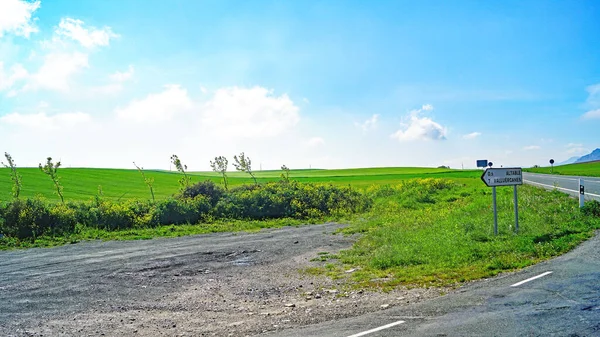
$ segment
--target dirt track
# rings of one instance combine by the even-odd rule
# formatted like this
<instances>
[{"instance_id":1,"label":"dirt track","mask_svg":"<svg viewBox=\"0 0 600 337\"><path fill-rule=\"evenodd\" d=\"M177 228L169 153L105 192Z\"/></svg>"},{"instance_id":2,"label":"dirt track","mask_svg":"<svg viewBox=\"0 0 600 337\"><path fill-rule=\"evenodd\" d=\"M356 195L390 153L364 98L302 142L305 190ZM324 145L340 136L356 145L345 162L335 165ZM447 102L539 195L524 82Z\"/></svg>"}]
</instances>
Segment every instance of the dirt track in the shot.
<instances>
[{"instance_id":1,"label":"dirt track","mask_svg":"<svg viewBox=\"0 0 600 337\"><path fill-rule=\"evenodd\" d=\"M144 241L90 242L55 248L0 252L0 335L5 336L102 336L138 335L143 336L236 336L253 335L381 310L381 305L400 305L439 295L435 290L398 290L388 294L367 292L345 292L337 282L324 277L315 277L300 273L300 269L320 263L309 261L320 252L334 252L350 246L355 238L332 234L341 225L327 224L268 230L257 233L226 233Z\"/></svg>"}]
</instances>

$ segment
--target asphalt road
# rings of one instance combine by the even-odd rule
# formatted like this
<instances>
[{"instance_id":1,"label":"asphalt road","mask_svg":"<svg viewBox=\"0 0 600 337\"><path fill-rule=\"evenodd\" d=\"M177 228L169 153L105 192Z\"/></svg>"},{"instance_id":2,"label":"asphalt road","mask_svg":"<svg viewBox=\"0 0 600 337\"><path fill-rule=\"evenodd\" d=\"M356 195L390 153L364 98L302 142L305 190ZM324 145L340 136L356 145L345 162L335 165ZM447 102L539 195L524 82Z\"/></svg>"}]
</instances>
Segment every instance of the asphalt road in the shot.
<instances>
[{"instance_id":1,"label":"asphalt road","mask_svg":"<svg viewBox=\"0 0 600 337\"><path fill-rule=\"evenodd\" d=\"M585 190L585 199L590 200L594 199L600 201L600 178L557 175L538 174L523 172L523 178L525 183L536 186L548 189L557 189L563 192L577 197L579 194L579 180L580 178L584 180Z\"/></svg>"},{"instance_id":2,"label":"asphalt road","mask_svg":"<svg viewBox=\"0 0 600 337\"><path fill-rule=\"evenodd\" d=\"M346 337L370 336L375 337L408 336L600 336L600 237L598 235L571 252L562 256L515 273L473 283L464 287L458 292L449 295L413 305L394 307L358 317L321 324L275 334L284 337L319 336ZM517 286L510 286L519 282L549 272L549 274ZM378 328L383 330L368 332Z\"/></svg>"}]
</instances>

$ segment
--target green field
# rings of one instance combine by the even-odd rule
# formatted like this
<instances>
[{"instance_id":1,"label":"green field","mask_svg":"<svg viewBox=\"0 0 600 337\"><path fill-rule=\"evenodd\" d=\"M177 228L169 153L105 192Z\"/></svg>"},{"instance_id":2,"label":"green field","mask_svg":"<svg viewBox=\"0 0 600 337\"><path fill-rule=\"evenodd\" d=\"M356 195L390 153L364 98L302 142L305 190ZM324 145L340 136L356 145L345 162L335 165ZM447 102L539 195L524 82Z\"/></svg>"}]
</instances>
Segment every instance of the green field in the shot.
<instances>
[{"instance_id":1,"label":"green field","mask_svg":"<svg viewBox=\"0 0 600 337\"><path fill-rule=\"evenodd\" d=\"M98 192L98 186L101 186L105 198L112 200L139 199L150 199L150 193L138 170L116 169L74 168L59 169L59 174L64 190L65 201L79 201L92 199ZM399 180L422 177L472 177L475 171L464 171L430 168L369 168L365 169L329 170L290 170L290 179L302 182L311 182L341 184L351 184L355 187L365 187L375 184L393 184ZM19 168L18 171L22 176L23 187L21 197L32 197L40 195L49 200L59 201L58 197L54 192L54 187L50 179L37 168ZM179 188L178 180L181 176L178 172L160 171L145 171L146 176L155 179L154 190L157 199L169 197L178 192ZM12 183L8 169L0 168L0 200L8 200L11 196ZM209 179L218 183L222 182L221 177L215 172L191 172L192 182L197 182ZM252 179L246 173L236 172L229 172L229 185L236 185L252 183ZM255 173L259 182L279 181L282 171L259 171Z\"/></svg>"},{"instance_id":2,"label":"green field","mask_svg":"<svg viewBox=\"0 0 600 337\"><path fill-rule=\"evenodd\" d=\"M596 162L582 163L556 166L552 169L551 167L547 167L531 168L523 169L527 172L549 174L567 175L580 176L585 176L600 177L600 162Z\"/></svg>"}]
</instances>

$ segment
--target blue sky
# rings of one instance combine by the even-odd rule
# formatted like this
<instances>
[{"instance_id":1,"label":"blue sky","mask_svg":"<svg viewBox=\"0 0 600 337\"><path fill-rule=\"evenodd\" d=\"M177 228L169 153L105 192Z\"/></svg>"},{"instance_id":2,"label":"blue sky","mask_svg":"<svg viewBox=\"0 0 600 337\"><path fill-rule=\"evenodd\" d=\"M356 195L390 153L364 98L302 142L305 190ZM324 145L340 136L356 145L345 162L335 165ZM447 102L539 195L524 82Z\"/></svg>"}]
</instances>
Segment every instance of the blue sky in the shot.
<instances>
[{"instance_id":1,"label":"blue sky","mask_svg":"<svg viewBox=\"0 0 600 337\"><path fill-rule=\"evenodd\" d=\"M132 167L132 160L148 168L168 168L170 155L176 153L193 170L207 170L210 159L218 155L232 156L244 150L263 169L314 167L429 166L474 167L476 159L489 159L499 165L529 166L586 154L600 145L600 4L595 1L451 1L138 1L0 0L0 151L10 152L20 166L34 166L48 156L61 159L65 166Z\"/></svg>"}]
</instances>

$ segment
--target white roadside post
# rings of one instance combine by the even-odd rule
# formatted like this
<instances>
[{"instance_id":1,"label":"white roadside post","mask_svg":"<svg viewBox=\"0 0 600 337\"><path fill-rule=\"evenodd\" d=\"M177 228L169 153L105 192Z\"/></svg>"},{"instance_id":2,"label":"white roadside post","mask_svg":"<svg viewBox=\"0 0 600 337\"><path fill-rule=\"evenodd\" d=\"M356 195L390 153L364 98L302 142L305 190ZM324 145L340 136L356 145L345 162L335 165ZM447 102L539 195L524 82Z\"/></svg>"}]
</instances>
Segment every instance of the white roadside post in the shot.
<instances>
[{"instance_id":1,"label":"white roadside post","mask_svg":"<svg viewBox=\"0 0 600 337\"><path fill-rule=\"evenodd\" d=\"M584 180L580 178L579 181L579 206L580 208L584 207L585 200L585 191Z\"/></svg>"},{"instance_id":2,"label":"white roadside post","mask_svg":"<svg viewBox=\"0 0 600 337\"><path fill-rule=\"evenodd\" d=\"M490 167L484 171L481 177L482 180L488 187L492 187L493 208L494 214L494 234L498 235L497 205L496 196L496 186L514 186L514 200L515 222L515 232L518 232L519 228L518 217L518 208L517 185L523 185L522 168L492 168Z\"/></svg>"}]
</instances>

